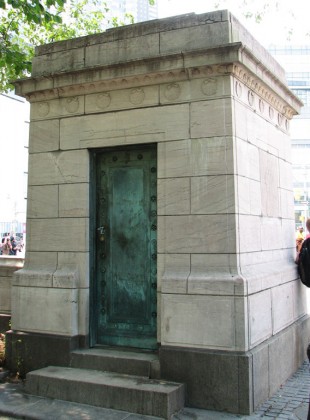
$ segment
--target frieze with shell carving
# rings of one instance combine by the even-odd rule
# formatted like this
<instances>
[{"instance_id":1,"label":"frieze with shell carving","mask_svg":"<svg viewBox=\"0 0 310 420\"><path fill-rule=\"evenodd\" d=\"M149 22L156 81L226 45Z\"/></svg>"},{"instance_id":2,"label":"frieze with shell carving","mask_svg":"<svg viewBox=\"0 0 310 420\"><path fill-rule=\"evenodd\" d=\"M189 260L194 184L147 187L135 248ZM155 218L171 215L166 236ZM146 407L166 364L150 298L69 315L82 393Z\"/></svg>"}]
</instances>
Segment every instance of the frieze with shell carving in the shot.
<instances>
[{"instance_id":1,"label":"frieze with shell carving","mask_svg":"<svg viewBox=\"0 0 310 420\"><path fill-rule=\"evenodd\" d=\"M71 98L67 98L65 101L65 109L66 109L68 113L74 113L78 111L79 107L79 98L77 97L73 97Z\"/></svg>"},{"instance_id":2,"label":"frieze with shell carving","mask_svg":"<svg viewBox=\"0 0 310 420\"><path fill-rule=\"evenodd\" d=\"M209 96L215 95L217 92L217 79L215 78L207 78L209 79L204 79L201 83L201 90L204 95Z\"/></svg>"}]
</instances>

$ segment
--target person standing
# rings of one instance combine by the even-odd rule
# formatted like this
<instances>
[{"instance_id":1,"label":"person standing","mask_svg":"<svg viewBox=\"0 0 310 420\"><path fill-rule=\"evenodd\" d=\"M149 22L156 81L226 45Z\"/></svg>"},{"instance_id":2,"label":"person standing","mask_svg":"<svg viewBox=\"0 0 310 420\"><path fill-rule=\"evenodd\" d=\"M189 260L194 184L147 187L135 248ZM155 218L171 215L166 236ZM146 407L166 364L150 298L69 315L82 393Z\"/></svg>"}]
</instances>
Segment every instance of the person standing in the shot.
<instances>
[{"instance_id":1,"label":"person standing","mask_svg":"<svg viewBox=\"0 0 310 420\"><path fill-rule=\"evenodd\" d=\"M306 239L310 238L310 218L308 218L306 222L306 226L308 233L306 235L305 239Z\"/></svg>"},{"instance_id":2,"label":"person standing","mask_svg":"<svg viewBox=\"0 0 310 420\"><path fill-rule=\"evenodd\" d=\"M2 246L2 255L10 255L11 250L12 246L11 247L10 237L6 237Z\"/></svg>"},{"instance_id":3,"label":"person standing","mask_svg":"<svg viewBox=\"0 0 310 420\"><path fill-rule=\"evenodd\" d=\"M10 255L16 255L17 251L17 244L14 237L12 236L11 235L10 240L11 246Z\"/></svg>"},{"instance_id":4,"label":"person standing","mask_svg":"<svg viewBox=\"0 0 310 420\"><path fill-rule=\"evenodd\" d=\"M297 231L296 234L296 249L297 253L299 253L303 242L305 238L305 234L302 226L300 226Z\"/></svg>"}]
</instances>

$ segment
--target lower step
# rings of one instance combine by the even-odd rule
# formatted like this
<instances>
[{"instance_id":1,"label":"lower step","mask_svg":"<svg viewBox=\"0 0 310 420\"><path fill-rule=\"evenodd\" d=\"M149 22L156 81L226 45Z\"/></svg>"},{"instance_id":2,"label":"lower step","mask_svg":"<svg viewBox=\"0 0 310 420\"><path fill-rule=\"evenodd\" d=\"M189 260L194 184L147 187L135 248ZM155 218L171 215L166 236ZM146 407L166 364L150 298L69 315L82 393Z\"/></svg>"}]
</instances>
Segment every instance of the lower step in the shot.
<instances>
[{"instance_id":1,"label":"lower step","mask_svg":"<svg viewBox=\"0 0 310 420\"><path fill-rule=\"evenodd\" d=\"M110 372L102 372L93 370L59 367L55 367L51 366L28 373L26 379L26 392L40 396L120 410L124 410L129 412L160 417L167 419L174 413L180 410L184 407L184 385L160 380L154 380L136 376L123 375Z\"/></svg>"}]
</instances>

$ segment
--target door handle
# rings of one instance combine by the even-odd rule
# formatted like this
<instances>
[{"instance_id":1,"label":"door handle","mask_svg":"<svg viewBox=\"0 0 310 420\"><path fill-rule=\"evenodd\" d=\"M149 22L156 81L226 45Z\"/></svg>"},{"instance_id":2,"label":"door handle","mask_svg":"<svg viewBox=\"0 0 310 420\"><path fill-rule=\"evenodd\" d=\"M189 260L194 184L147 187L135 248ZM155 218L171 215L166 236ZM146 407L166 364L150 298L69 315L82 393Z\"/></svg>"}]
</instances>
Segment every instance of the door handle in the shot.
<instances>
[{"instance_id":1,"label":"door handle","mask_svg":"<svg viewBox=\"0 0 310 420\"><path fill-rule=\"evenodd\" d=\"M104 242L105 240L105 228L106 227L102 226L98 228L97 229L97 230L99 234L99 240L100 242Z\"/></svg>"}]
</instances>

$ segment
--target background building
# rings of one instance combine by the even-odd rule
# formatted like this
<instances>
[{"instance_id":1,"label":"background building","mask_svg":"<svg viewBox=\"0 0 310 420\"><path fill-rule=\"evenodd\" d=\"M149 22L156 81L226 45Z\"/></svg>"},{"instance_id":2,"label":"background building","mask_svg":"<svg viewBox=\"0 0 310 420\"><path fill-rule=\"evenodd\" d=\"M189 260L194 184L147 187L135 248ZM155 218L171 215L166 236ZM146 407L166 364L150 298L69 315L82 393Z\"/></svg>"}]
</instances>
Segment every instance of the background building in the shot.
<instances>
[{"instance_id":1,"label":"background building","mask_svg":"<svg viewBox=\"0 0 310 420\"><path fill-rule=\"evenodd\" d=\"M113 0L109 2L109 16L114 17L118 17L121 21L127 13L133 16L135 22L148 21L146 20L156 19L158 16L158 1L156 1L154 5L150 5L148 0Z\"/></svg>"},{"instance_id":2,"label":"background building","mask_svg":"<svg viewBox=\"0 0 310 420\"><path fill-rule=\"evenodd\" d=\"M25 233L26 215L28 151L29 109L29 103L24 99L11 93L9 94L0 94L0 115L1 137L0 143L2 160L0 167L0 177L1 181L0 196L0 236L7 232L16 233ZM123 21L126 14L132 15L135 22L147 21L158 17L158 1L152 7L147 0L113 0L108 3L110 17L118 17L119 21Z\"/></svg>"},{"instance_id":3,"label":"background building","mask_svg":"<svg viewBox=\"0 0 310 420\"><path fill-rule=\"evenodd\" d=\"M12 94L0 94L0 115L1 137L0 143L1 151L0 180L1 178L0 199L0 235L6 232L21 233L25 232L26 210L27 184L28 150L29 110L29 104L22 98L11 93Z\"/></svg>"},{"instance_id":4,"label":"background building","mask_svg":"<svg viewBox=\"0 0 310 420\"><path fill-rule=\"evenodd\" d=\"M303 101L304 105L299 116L294 117L291 123L292 156L293 168L293 180L295 213L295 221L296 227L301 224L305 226L305 221L310 215L309 209L310 199L310 45L298 46L291 46L272 46L268 49L274 57L284 67L288 84L294 93Z\"/></svg>"}]
</instances>

